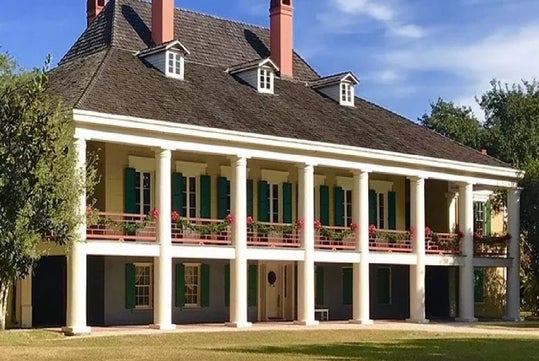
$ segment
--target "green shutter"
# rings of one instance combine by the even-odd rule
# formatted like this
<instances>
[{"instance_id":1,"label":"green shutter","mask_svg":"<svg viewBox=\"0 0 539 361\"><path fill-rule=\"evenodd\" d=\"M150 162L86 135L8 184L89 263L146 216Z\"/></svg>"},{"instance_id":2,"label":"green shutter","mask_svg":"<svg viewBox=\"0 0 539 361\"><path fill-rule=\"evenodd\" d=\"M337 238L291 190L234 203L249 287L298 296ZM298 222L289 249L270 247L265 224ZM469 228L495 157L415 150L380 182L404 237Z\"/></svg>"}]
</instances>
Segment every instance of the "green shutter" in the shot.
<instances>
[{"instance_id":1,"label":"green shutter","mask_svg":"<svg viewBox=\"0 0 539 361\"><path fill-rule=\"evenodd\" d=\"M334 190L334 225L337 226L344 226L344 192L342 188L343 187L335 187Z\"/></svg>"},{"instance_id":2,"label":"green shutter","mask_svg":"<svg viewBox=\"0 0 539 361\"><path fill-rule=\"evenodd\" d=\"M200 217L205 219L211 218L211 177L206 175L200 175L200 186L201 190L200 195Z\"/></svg>"},{"instance_id":3,"label":"green shutter","mask_svg":"<svg viewBox=\"0 0 539 361\"><path fill-rule=\"evenodd\" d=\"M383 268L378 268L377 273L377 298L378 304L384 304L386 305L391 303L391 289L390 291L391 283L390 279L391 275L391 269L387 267L381 267Z\"/></svg>"},{"instance_id":4,"label":"green shutter","mask_svg":"<svg viewBox=\"0 0 539 361\"><path fill-rule=\"evenodd\" d=\"M136 297L135 274L135 264L126 264L125 267L125 305L126 309L133 310L136 306Z\"/></svg>"},{"instance_id":5,"label":"green shutter","mask_svg":"<svg viewBox=\"0 0 539 361\"><path fill-rule=\"evenodd\" d=\"M183 175L182 173L173 173L171 182L172 188L172 202L171 200L172 211L176 211L180 214L182 210L183 204L183 192L184 188Z\"/></svg>"},{"instance_id":6,"label":"green shutter","mask_svg":"<svg viewBox=\"0 0 539 361\"><path fill-rule=\"evenodd\" d=\"M175 306L180 308L185 305L185 268L183 264L179 263L180 264L176 264L175 269L176 276L175 283Z\"/></svg>"},{"instance_id":7,"label":"green shutter","mask_svg":"<svg viewBox=\"0 0 539 361\"><path fill-rule=\"evenodd\" d=\"M253 180L248 178L247 183L247 216L251 216L252 217L254 216L253 211Z\"/></svg>"},{"instance_id":8,"label":"green shutter","mask_svg":"<svg viewBox=\"0 0 539 361\"><path fill-rule=\"evenodd\" d=\"M217 198L218 196L217 203L218 212L217 217L219 219L225 219L230 212L229 205L229 199L228 194L229 196L230 183L227 178L223 177L218 177Z\"/></svg>"},{"instance_id":9,"label":"green shutter","mask_svg":"<svg viewBox=\"0 0 539 361\"><path fill-rule=\"evenodd\" d=\"M230 265L226 264L224 270L224 292L225 302L225 306L228 307L230 306Z\"/></svg>"},{"instance_id":10,"label":"green shutter","mask_svg":"<svg viewBox=\"0 0 539 361\"><path fill-rule=\"evenodd\" d=\"M480 303L484 302L484 278L485 274L484 272L485 270L481 268L477 268L475 269L474 270L474 302L476 303Z\"/></svg>"},{"instance_id":11,"label":"green shutter","mask_svg":"<svg viewBox=\"0 0 539 361\"><path fill-rule=\"evenodd\" d=\"M125 168L124 191L124 212L129 214L138 213L138 210L136 204L136 187L137 183L136 170L133 168Z\"/></svg>"},{"instance_id":12,"label":"green shutter","mask_svg":"<svg viewBox=\"0 0 539 361\"><path fill-rule=\"evenodd\" d=\"M485 205L485 232L484 230L485 235L491 235L492 233L492 218L491 220L492 214L492 206L490 201L487 201Z\"/></svg>"},{"instance_id":13,"label":"green shutter","mask_svg":"<svg viewBox=\"0 0 539 361\"><path fill-rule=\"evenodd\" d=\"M258 283L258 269L257 265L249 265L248 268L248 306L257 306L257 301L258 293L257 295Z\"/></svg>"},{"instance_id":14,"label":"green shutter","mask_svg":"<svg viewBox=\"0 0 539 361\"><path fill-rule=\"evenodd\" d=\"M396 193L394 192L388 192L388 229L393 230L397 229L396 228Z\"/></svg>"},{"instance_id":15,"label":"green shutter","mask_svg":"<svg viewBox=\"0 0 539 361\"><path fill-rule=\"evenodd\" d=\"M290 183L284 183L282 184L283 190L283 223L292 223L292 184Z\"/></svg>"},{"instance_id":16,"label":"green shutter","mask_svg":"<svg viewBox=\"0 0 539 361\"><path fill-rule=\"evenodd\" d=\"M369 224L377 226L378 225L377 210L377 194L375 190L369 190Z\"/></svg>"},{"instance_id":17,"label":"green shutter","mask_svg":"<svg viewBox=\"0 0 539 361\"><path fill-rule=\"evenodd\" d=\"M268 191L268 183L265 181L259 181L258 186L258 220L262 222L269 222L269 214Z\"/></svg>"},{"instance_id":18,"label":"green shutter","mask_svg":"<svg viewBox=\"0 0 539 361\"><path fill-rule=\"evenodd\" d=\"M315 300L315 304L318 306L322 306L324 303L324 268L321 266L316 266L316 287Z\"/></svg>"},{"instance_id":19,"label":"green shutter","mask_svg":"<svg viewBox=\"0 0 539 361\"><path fill-rule=\"evenodd\" d=\"M329 187L324 185L322 185L319 190L320 200L320 221L322 225L328 226L329 224L330 215L329 208Z\"/></svg>"},{"instance_id":20,"label":"green shutter","mask_svg":"<svg viewBox=\"0 0 539 361\"><path fill-rule=\"evenodd\" d=\"M352 289L353 277L352 268L343 268L342 271L342 297L343 305L351 305L353 300L353 294Z\"/></svg>"},{"instance_id":21,"label":"green shutter","mask_svg":"<svg viewBox=\"0 0 539 361\"><path fill-rule=\"evenodd\" d=\"M209 307L210 305L210 268L208 264L202 264L201 267L201 307Z\"/></svg>"}]
</instances>

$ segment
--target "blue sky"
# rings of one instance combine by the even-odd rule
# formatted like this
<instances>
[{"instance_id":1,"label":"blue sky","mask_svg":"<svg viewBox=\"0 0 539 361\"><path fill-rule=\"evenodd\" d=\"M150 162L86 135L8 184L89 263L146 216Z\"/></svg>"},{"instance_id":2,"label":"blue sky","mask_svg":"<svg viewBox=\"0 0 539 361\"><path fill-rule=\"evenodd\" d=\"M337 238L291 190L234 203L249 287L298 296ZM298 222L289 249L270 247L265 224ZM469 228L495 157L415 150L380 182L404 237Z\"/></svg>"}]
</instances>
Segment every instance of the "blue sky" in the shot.
<instances>
[{"instance_id":1,"label":"blue sky","mask_svg":"<svg viewBox=\"0 0 539 361\"><path fill-rule=\"evenodd\" d=\"M539 0L295 0L295 47L323 76L350 69L362 80L356 89L356 94L414 120L430 109L429 102L441 97L472 108L479 114L474 98L489 89L489 81L493 78L510 83L539 77ZM58 61L85 28L85 0L3 0L0 12L0 49L9 52L24 67L40 66L49 52ZM269 0L176 0L177 6L218 16L266 26L269 22L268 14Z\"/></svg>"}]
</instances>

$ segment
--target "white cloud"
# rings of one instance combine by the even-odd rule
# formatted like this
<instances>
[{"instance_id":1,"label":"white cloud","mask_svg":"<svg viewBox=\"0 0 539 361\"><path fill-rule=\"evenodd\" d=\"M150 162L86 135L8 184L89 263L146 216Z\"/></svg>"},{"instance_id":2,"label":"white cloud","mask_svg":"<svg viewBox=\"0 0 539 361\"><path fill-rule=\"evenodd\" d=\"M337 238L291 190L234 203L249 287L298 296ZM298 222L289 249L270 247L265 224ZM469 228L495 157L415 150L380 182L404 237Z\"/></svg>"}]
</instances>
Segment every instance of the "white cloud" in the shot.
<instances>
[{"instance_id":1,"label":"white cloud","mask_svg":"<svg viewBox=\"0 0 539 361\"><path fill-rule=\"evenodd\" d=\"M390 27L390 30L396 35L401 36L399 37L413 38L417 39L422 38L426 35L424 29L416 25L410 24L406 24L408 25L394 25Z\"/></svg>"},{"instance_id":2,"label":"white cloud","mask_svg":"<svg viewBox=\"0 0 539 361\"><path fill-rule=\"evenodd\" d=\"M385 83L389 83L387 84L393 83L401 79L401 77L397 72L393 70L388 69L386 70L385 70L374 73L374 79L378 82Z\"/></svg>"},{"instance_id":3,"label":"white cloud","mask_svg":"<svg viewBox=\"0 0 539 361\"><path fill-rule=\"evenodd\" d=\"M375 19L379 21L387 22L393 20L394 14L391 8L382 4L378 4L368 0L335 0L335 4L338 6L339 10L347 14L354 15L359 15L364 14Z\"/></svg>"}]
</instances>

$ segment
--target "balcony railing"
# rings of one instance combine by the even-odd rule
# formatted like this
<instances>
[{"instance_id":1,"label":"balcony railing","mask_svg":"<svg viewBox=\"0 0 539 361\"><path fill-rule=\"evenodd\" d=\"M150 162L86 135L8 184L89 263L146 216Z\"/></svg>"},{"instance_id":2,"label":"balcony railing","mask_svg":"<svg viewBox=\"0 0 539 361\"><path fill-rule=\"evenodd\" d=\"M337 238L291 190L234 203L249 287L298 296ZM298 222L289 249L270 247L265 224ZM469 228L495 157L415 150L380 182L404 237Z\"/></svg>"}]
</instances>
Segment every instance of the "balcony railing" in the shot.
<instances>
[{"instance_id":1,"label":"balcony railing","mask_svg":"<svg viewBox=\"0 0 539 361\"><path fill-rule=\"evenodd\" d=\"M172 242L176 244L214 245L231 245L230 226L226 221L210 219L188 218L182 218L172 222Z\"/></svg>"},{"instance_id":2,"label":"balcony railing","mask_svg":"<svg viewBox=\"0 0 539 361\"><path fill-rule=\"evenodd\" d=\"M380 229L382 230L371 231L369 237L369 248L371 251L394 252L403 252L408 253L412 252L412 244L410 232L406 231L392 230L388 230Z\"/></svg>"},{"instance_id":3,"label":"balcony railing","mask_svg":"<svg viewBox=\"0 0 539 361\"><path fill-rule=\"evenodd\" d=\"M327 226L323 226L316 230L315 231L315 249L330 250L355 250L356 248L355 232L354 232L348 227Z\"/></svg>"},{"instance_id":4,"label":"balcony railing","mask_svg":"<svg viewBox=\"0 0 539 361\"><path fill-rule=\"evenodd\" d=\"M507 257L507 251L508 243L510 239L510 235L500 236L482 236L474 235L474 257L485 257L502 258Z\"/></svg>"},{"instance_id":5,"label":"balcony railing","mask_svg":"<svg viewBox=\"0 0 539 361\"><path fill-rule=\"evenodd\" d=\"M248 225L247 236L247 245L253 247L285 248L299 248L301 245L299 236L299 232L296 225L292 224L276 223L254 222Z\"/></svg>"},{"instance_id":6,"label":"balcony railing","mask_svg":"<svg viewBox=\"0 0 539 361\"><path fill-rule=\"evenodd\" d=\"M428 237L426 239L426 245L425 249L427 254L449 254L453 255L460 254L460 239L458 234L454 233L433 233Z\"/></svg>"},{"instance_id":7,"label":"balcony railing","mask_svg":"<svg viewBox=\"0 0 539 361\"><path fill-rule=\"evenodd\" d=\"M114 240L122 242L126 241L137 242L156 242L156 222L150 216L133 214L110 213L100 212L88 219L87 234L87 240Z\"/></svg>"}]
</instances>

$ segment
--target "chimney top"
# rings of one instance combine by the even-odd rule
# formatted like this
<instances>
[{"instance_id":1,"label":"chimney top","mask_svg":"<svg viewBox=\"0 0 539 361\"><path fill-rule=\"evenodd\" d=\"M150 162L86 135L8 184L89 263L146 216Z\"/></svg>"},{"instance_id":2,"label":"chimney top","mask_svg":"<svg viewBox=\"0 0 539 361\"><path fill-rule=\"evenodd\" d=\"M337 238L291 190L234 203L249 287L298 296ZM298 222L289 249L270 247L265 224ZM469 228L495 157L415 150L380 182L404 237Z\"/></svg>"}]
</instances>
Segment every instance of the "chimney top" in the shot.
<instances>
[{"instance_id":1,"label":"chimney top","mask_svg":"<svg viewBox=\"0 0 539 361\"><path fill-rule=\"evenodd\" d=\"M87 26L90 26L91 24L103 9L105 6L105 0L87 0Z\"/></svg>"},{"instance_id":2,"label":"chimney top","mask_svg":"<svg viewBox=\"0 0 539 361\"><path fill-rule=\"evenodd\" d=\"M271 0L270 7L270 59L279 67L281 78L293 78L293 13L292 0Z\"/></svg>"},{"instance_id":3,"label":"chimney top","mask_svg":"<svg viewBox=\"0 0 539 361\"><path fill-rule=\"evenodd\" d=\"M152 40L155 45L160 45L174 40L174 0L152 0Z\"/></svg>"}]
</instances>

